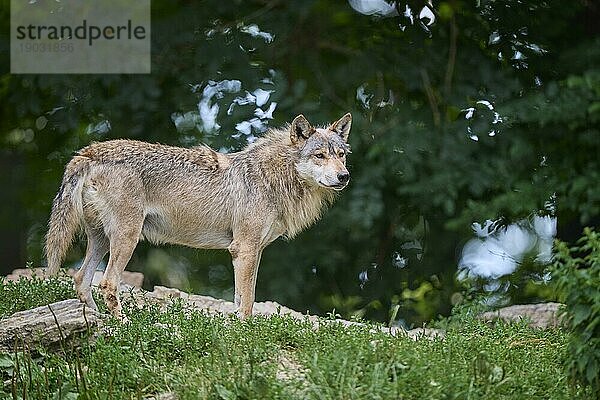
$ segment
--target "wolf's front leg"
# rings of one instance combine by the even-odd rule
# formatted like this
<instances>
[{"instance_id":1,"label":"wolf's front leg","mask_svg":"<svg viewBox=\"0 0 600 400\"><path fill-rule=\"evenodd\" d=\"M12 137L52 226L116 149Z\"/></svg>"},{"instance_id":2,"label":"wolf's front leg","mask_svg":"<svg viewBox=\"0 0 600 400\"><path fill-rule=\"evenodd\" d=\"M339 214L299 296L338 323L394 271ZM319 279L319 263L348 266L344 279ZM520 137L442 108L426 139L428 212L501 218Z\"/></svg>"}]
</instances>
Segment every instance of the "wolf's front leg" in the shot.
<instances>
[{"instance_id":1,"label":"wolf's front leg","mask_svg":"<svg viewBox=\"0 0 600 400\"><path fill-rule=\"evenodd\" d=\"M235 300L237 308L237 312L240 318L244 319L252 315L252 311L255 298L255 293L256 279L262 250L259 246L250 243L240 242L234 240L229 247L232 258L234 268L235 288Z\"/></svg>"}]
</instances>

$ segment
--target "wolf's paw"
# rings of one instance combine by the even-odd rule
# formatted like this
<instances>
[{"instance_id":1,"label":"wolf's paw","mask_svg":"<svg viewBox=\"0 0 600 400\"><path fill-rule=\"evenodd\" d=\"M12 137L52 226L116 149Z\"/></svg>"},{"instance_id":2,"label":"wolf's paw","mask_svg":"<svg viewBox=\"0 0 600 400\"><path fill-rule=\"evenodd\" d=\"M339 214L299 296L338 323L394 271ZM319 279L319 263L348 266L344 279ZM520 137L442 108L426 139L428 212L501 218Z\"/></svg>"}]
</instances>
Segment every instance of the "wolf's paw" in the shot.
<instances>
[{"instance_id":1,"label":"wolf's paw","mask_svg":"<svg viewBox=\"0 0 600 400\"><path fill-rule=\"evenodd\" d=\"M78 293L78 297L81 302L87 307L95 311L98 311L98 308L92 296L91 292L87 292L89 293Z\"/></svg>"}]
</instances>

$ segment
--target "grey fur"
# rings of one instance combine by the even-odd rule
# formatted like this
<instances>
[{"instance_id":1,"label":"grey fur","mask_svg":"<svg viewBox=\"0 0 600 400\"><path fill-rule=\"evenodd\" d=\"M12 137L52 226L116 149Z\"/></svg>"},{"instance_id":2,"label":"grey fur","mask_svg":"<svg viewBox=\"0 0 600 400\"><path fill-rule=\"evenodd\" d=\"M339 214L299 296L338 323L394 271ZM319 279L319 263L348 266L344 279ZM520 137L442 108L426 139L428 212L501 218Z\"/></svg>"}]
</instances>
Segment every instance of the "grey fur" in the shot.
<instances>
[{"instance_id":1,"label":"grey fur","mask_svg":"<svg viewBox=\"0 0 600 400\"><path fill-rule=\"evenodd\" d=\"M84 229L88 243L85 259L74 280L79 298L91 307L96 308L90 289L93 272L106 254L111 253L100 288L109 309L116 316L121 317L121 307L117 290L120 278L139 240L144 239L157 244L170 243L199 248L228 249L232 256L235 275L235 299L242 317L251 316L258 267L262 250L279 236L291 238L317 220L325 207L334 200L336 191L343 189L348 183L349 175L345 165L345 155L350 151L346 142L351 124L351 115L347 114L327 128L315 128L300 114L288 128L270 130L264 137L237 153L221 154L207 147L182 148L128 140L117 140L95 143L80 150L67 165L61 187L53 203L46 244L49 273L56 273L78 230Z\"/></svg>"}]
</instances>

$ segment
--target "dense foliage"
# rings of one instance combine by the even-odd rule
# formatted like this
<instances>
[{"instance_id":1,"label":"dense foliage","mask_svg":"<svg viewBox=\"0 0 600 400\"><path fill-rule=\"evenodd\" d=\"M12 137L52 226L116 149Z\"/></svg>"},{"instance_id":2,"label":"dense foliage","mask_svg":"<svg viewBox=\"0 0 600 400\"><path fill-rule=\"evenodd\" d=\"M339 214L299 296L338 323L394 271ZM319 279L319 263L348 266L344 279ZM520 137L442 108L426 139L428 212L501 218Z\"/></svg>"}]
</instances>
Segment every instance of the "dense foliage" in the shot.
<instances>
[{"instance_id":1,"label":"dense foliage","mask_svg":"<svg viewBox=\"0 0 600 400\"><path fill-rule=\"evenodd\" d=\"M590 386L600 397L600 292L599 288L600 276L600 234L586 227L583 236L575 246L569 247L565 242L558 242L556 260L553 269L555 280L556 290L560 293L559 297L566 305L566 324L572 333L569 345L568 362L568 367L574 378Z\"/></svg>"},{"instance_id":2,"label":"dense foliage","mask_svg":"<svg viewBox=\"0 0 600 400\"><path fill-rule=\"evenodd\" d=\"M343 1L152 1L152 75L9 75L6 38L0 35L0 162L3 203L0 214L0 264L4 272L29 260L42 264L41 246L51 203L64 166L73 152L91 141L122 137L182 145L204 142L225 151L241 148L249 137L236 131L237 124L253 116L254 106L237 106L227 113L233 97L258 88L271 91L270 100L277 103L270 126L282 125L301 112L315 123L326 123L350 110L354 116L349 162L353 181L321 222L292 242L278 241L265 251L258 280L257 299L272 299L301 310L363 315L385 321L392 307L405 322L416 324L449 311L459 289L455 281L457 255L470 234L471 222L502 217L509 221L542 209L554 193L561 236L598 222L599 198L600 50L597 27L598 9L594 2L527 1L434 1L435 21L431 26L418 20L424 1L398 2L399 17L379 18L359 14ZM218 296L232 297L232 272L226 252L206 252L177 248L154 248L141 243L128 268L146 272L150 284L160 282ZM243 91L210 100L219 105L219 131L199 123L198 105L210 80L240 79ZM8 0L1 1L0 31L8 32ZM272 41L246 33L253 23L273 37ZM80 243L71 254L67 264L77 263L83 251ZM413 10L414 24L403 14L407 5Z\"/></svg>"}]
</instances>

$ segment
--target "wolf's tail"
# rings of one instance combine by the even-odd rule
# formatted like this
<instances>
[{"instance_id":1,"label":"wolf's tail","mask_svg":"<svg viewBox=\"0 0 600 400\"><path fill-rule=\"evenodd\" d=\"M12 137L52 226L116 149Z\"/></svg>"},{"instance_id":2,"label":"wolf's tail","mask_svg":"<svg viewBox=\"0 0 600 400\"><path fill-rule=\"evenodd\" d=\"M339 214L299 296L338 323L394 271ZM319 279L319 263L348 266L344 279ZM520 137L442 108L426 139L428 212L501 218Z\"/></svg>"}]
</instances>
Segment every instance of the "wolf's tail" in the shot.
<instances>
[{"instance_id":1,"label":"wolf's tail","mask_svg":"<svg viewBox=\"0 0 600 400\"><path fill-rule=\"evenodd\" d=\"M56 275L64 258L81 226L83 215L83 200L82 196L83 184L89 168L89 159L79 156L75 156L66 167L61 186L53 202L48 232L46 236L45 249L48 265L47 276Z\"/></svg>"}]
</instances>

